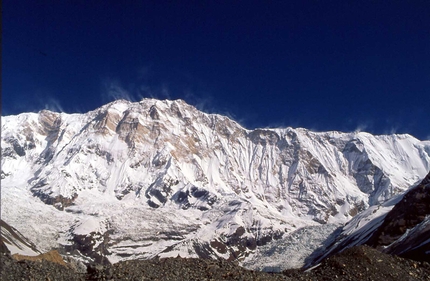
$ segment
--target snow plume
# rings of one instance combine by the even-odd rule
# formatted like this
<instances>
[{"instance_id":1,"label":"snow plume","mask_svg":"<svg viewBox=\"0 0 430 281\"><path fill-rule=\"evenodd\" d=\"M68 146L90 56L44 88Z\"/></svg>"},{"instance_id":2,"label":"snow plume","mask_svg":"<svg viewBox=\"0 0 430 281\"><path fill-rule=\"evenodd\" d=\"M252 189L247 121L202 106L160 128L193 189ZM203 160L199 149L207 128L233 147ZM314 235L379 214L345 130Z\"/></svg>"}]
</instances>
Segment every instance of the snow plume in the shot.
<instances>
[{"instance_id":1,"label":"snow plume","mask_svg":"<svg viewBox=\"0 0 430 281\"><path fill-rule=\"evenodd\" d=\"M53 98L48 98L44 106L44 109L56 112L64 112L63 108L58 100Z\"/></svg>"},{"instance_id":2,"label":"snow plume","mask_svg":"<svg viewBox=\"0 0 430 281\"><path fill-rule=\"evenodd\" d=\"M115 100L124 99L130 101L134 101L134 99L130 92L125 89L117 79L105 79L102 83L102 99L108 99L103 101L105 102Z\"/></svg>"},{"instance_id":3,"label":"snow plume","mask_svg":"<svg viewBox=\"0 0 430 281\"><path fill-rule=\"evenodd\" d=\"M103 103L107 103L116 100L123 99L134 102L139 101L145 98L150 98L162 100L169 99L167 100L183 99L200 110L206 112L222 114L234 118L234 114L231 114L231 110L221 109L220 111L220 107L215 105L215 99L209 92L201 89L192 83L183 83L174 79L170 80L162 77L150 78L157 75L149 66L138 71L136 80L125 83L119 79L111 78L105 78L101 84L101 95Z\"/></svg>"},{"instance_id":4,"label":"snow plume","mask_svg":"<svg viewBox=\"0 0 430 281\"><path fill-rule=\"evenodd\" d=\"M390 134L388 135L397 134L399 131L399 127L397 126L392 126L392 127L383 132L383 134Z\"/></svg>"},{"instance_id":5,"label":"snow plume","mask_svg":"<svg viewBox=\"0 0 430 281\"><path fill-rule=\"evenodd\" d=\"M63 107L57 99L50 97L46 94L43 98L36 94L32 97L27 99L27 101L24 97L20 103L16 103L8 107L9 108L2 107L1 114L3 116L14 115L18 112L38 112L44 109L47 110L61 113L65 111Z\"/></svg>"},{"instance_id":6,"label":"snow plume","mask_svg":"<svg viewBox=\"0 0 430 281\"><path fill-rule=\"evenodd\" d=\"M205 93L200 93L202 94L198 95L193 91L189 90L185 90L187 91L184 91L184 96L185 100L193 105L198 109L202 111L207 112L214 113L212 112L217 111L213 107L214 102L213 97Z\"/></svg>"},{"instance_id":7,"label":"snow plume","mask_svg":"<svg viewBox=\"0 0 430 281\"><path fill-rule=\"evenodd\" d=\"M172 96L170 88L168 83L162 83L160 86L152 87L148 85L144 84L141 85L137 88L139 89L137 93L141 99L145 97L146 97L163 100L161 99L170 99L168 100L175 99Z\"/></svg>"},{"instance_id":8,"label":"snow plume","mask_svg":"<svg viewBox=\"0 0 430 281\"><path fill-rule=\"evenodd\" d=\"M34 96L34 100L28 100L26 106L27 106L34 109L31 111L37 112L43 109L51 111L56 112L62 113L65 112L64 107L63 107L58 99L48 91L45 91L39 90L35 92Z\"/></svg>"},{"instance_id":9,"label":"snow plume","mask_svg":"<svg viewBox=\"0 0 430 281\"><path fill-rule=\"evenodd\" d=\"M106 78L101 82L102 90L102 100L104 104L114 100L123 99L133 102L141 101L145 98L150 98L162 100L166 99L171 100L182 99L194 106L198 109L205 112L224 115L232 119L237 120L236 111L228 101L217 101L216 96L206 87L204 82L195 80L191 74L177 73L177 77L162 69L158 69L153 66L144 66L136 72L135 79L127 80L122 80L115 78ZM243 124L245 120L238 120L239 124Z\"/></svg>"},{"instance_id":10,"label":"snow plume","mask_svg":"<svg viewBox=\"0 0 430 281\"><path fill-rule=\"evenodd\" d=\"M164 99L176 99L172 94L173 92L168 82L162 82L154 85L147 81L141 81L146 79L138 79L135 81L129 81L126 83L124 83L118 79L107 78L102 81L101 85L102 89L101 93L103 102L106 103L114 100L123 99L134 102L142 100L144 98L151 98L163 100ZM142 74L138 73L138 78L141 78Z\"/></svg>"},{"instance_id":11,"label":"snow plume","mask_svg":"<svg viewBox=\"0 0 430 281\"><path fill-rule=\"evenodd\" d=\"M357 133L365 131L369 128L369 125L364 123L362 123L358 124L358 125L354 131L354 133Z\"/></svg>"}]
</instances>

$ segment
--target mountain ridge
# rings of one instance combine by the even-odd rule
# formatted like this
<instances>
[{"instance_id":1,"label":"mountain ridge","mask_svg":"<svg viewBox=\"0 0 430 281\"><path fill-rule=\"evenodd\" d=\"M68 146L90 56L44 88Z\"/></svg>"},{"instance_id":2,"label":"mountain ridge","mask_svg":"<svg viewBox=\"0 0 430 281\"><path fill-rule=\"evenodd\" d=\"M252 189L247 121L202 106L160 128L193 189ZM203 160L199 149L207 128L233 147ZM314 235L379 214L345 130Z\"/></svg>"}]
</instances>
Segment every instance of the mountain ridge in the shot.
<instances>
[{"instance_id":1,"label":"mountain ridge","mask_svg":"<svg viewBox=\"0 0 430 281\"><path fill-rule=\"evenodd\" d=\"M282 241L295 231L303 227L343 223L369 206L377 205L406 190L409 186L423 178L430 167L430 143L420 141L408 135L388 135L374 136L364 132L344 133L334 131L317 133L304 129L245 129L236 122L222 115L204 113L180 100L175 101L147 99L140 102L116 101L84 114L68 114L45 111L2 117L2 180L6 196L3 201L7 221L22 232L30 233L28 222L34 214L31 204L62 221L48 228L52 230L49 235L35 226L30 226L50 243L40 242L45 251L55 246L63 249L65 254L75 252L84 260L106 257L112 262L126 259L159 256L219 257L249 262L261 246ZM24 215L17 214L8 204L26 205ZM77 247L89 243L93 245L90 250Z\"/></svg>"}]
</instances>

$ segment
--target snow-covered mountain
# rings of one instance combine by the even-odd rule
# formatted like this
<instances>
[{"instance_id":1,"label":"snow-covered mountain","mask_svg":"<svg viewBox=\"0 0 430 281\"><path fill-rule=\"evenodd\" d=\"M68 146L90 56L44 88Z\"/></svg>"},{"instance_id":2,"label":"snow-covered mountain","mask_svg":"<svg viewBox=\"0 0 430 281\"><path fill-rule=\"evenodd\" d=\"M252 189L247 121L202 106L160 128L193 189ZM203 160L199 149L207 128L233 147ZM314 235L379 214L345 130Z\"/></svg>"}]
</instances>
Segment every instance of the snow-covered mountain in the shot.
<instances>
[{"instance_id":1,"label":"snow-covered mountain","mask_svg":"<svg viewBox=\"0 0 430 281\"><path fill-rule=\"evenodd\" d=\"M190 257L220 257L232 260L236 259L249 268L302 266L305 257L313 251L333 228L349 220L361 211L385 202L421 180L430 169L430 142L423 142L409 135L388 135L374 136L368 133L314 132L299 128L247 130L225 116L204 113L182 101L145 99L135 103L119 100L85 114L69 114L46 111L2 117L2 167L2 219L17 229L42 251L59 248L62 253L72 255L86 261L113 262L126 259L175 256ZM261 258L276 255L276 263ZM308 233L305 246L299 233Z\"/></svg>"}]
</instances>

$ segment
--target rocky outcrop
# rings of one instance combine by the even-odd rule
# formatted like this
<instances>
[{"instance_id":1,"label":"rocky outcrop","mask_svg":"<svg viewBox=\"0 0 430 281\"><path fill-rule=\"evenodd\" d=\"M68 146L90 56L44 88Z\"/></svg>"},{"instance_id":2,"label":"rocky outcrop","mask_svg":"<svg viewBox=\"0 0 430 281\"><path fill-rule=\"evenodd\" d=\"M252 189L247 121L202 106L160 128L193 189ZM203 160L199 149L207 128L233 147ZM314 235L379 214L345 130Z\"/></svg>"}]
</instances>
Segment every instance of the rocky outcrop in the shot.
<instances>
[{"instance_id":1,"label":"rocky outcrop","mask_svg":"<svg viewBox=\"0 0 430 281\"><path fill-rule=\"evenodd\" d=\"M78 196L78 194L73 194L70 198L62 196L62 195L53 196L49 194L47 194L42 190L39 188L41 186L42 185L38 184L31 188L31 193L32 191L33 195L39 198L46 204L51 205L58 209L59 210L63 211L66 207L72 206L74 201Z\"/></svg>"},{"instance_id":2,"label":"rocky outcrop","mask_svg":"<svg viewBox=\"0 0 430 281\"><path fill-rule=\"evenodd\" d=\"M399 203L397 203L394 207L386 216L383 223L366 243L371 246L380 249L389 245L400 238L409 229L411 229L422 222L430 213L430 173L419 185L408 192Z\"/></svg>"},{"instance_id":3,"label":"rocky outcrop","mask_svg":"<svg viewBox=\"0 0 430 281\"><path fill-rule=\"evenodd\" d=\"M371 246L389 253L394 253L413 258L423 260L430 261L430 255L428 251L430 247L430 242L428 238L430 233L430 223L427 223L430 215L430 172L425 179L417 186L406 193L401 201L397 203L389 213L385 217L384 221L377 229L366 243ZM427 220L423 226L419 226L426 220ZM413 235L414 239L408 237ZM416 228L420 228L419 231L414 229Z\"/></svg>"},{"instance_id":4,"label":"rocky outcrop","mask_svg":"<svg viewBox=\"0 0 430 281\"><path fill-rule=\"evenodd\" d=\"M26 260L29 261L39 261L44 260L66 266L65 262L57 250L50 250L52 251L35 256L29 256L17 254L13 254L12 256L15 260L20 261Z\"/></svg>"}]
</instances>

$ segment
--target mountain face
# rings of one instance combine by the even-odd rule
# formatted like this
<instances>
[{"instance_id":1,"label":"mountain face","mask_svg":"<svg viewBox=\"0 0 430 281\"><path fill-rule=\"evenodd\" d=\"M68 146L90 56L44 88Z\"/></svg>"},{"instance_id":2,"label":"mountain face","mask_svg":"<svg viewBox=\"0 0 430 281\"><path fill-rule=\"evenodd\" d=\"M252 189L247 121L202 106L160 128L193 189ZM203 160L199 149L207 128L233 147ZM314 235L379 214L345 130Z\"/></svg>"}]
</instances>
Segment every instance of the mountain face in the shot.
<instances>
[{"instance_id":1,"label":"mountain face","mask_svg":"<svg viewBox=\"0 0 430 281\"><path fill-rule=\"evenodd\" d=\"M247 130L225 116L204 113L180 100L176 101L146 99L136 103L121 100L113 102L85 114L68 114L45 111L2 117L1 161L2 195L2 218L28 238L42 251L56 249L82 260L109 263L130 259L173 256L222 258L236 260L251 268L301 266L305 257L315 249L326 237L320 233L328 233L363 210L379 206L423 179L430 169L430 142L420 141L409 135L390 135L374 136L368 133L314 132L304 129L263 129ZM276 253L276 264L262 264L257 257L262 255L269 256ZM307 229L320 230L308 232L305 248L297 251L302 242L299 233L307 233ZM281 251L277 245L284 245Z\"/></svg>"}]
</instances>

